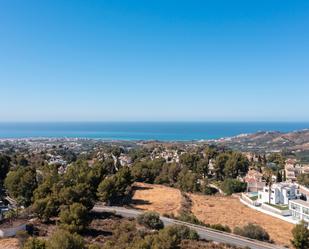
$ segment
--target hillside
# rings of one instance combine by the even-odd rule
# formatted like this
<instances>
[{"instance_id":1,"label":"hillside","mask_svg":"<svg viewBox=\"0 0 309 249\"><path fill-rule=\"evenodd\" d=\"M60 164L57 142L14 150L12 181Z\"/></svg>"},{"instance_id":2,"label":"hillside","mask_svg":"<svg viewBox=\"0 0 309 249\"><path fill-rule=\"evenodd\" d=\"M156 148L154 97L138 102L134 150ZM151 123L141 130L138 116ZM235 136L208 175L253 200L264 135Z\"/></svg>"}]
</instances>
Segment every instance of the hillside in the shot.
<instances>
[{"instance_id":1,"label":"hillside","mask_svg":"<svg viewBox=\"0 0 309 249\"><path fill-rule=\"evenodd\" d=\"M268 152L279 151L285 150L291 152L295 152L299 153L308 152L309 154L309 129L297 131L287 133L277 132L260 132L252 134L246 134L240 135L233 137L216 140L213 141L215 144L224 145L238 150L245 151Z\"/></svg>"},{"instance_id":2,"label":"hillside","mask_svg":"<svg viewBox=\"0 0 309 249\"><path fill-rule=\"evenodd\" d=\"M237 198L228 196L222 196L218 195L214 196L210 196L195 194L188 194L189 198L191 201L189 209L200 221L210 224L221 224L226 225L233 229L237 226L242 226L248 223L253 223L262 226L269 234L276 244L281 245L288 245L291 238L291 232L293 225L284 221L272 217L249 208L241 203ZM155 184L135 183L136 190L133 198L133 207L143 210L153 211L155 210L161 214L176 214L182 207L180 195L182 194L177 189ZM166 205L166 203L170 203L174 202L172 206ZM164 193L164 195L156 194L154 193ZM138 205L134 203L136 202L141 203Z\"/></svg>"}]
</instances>

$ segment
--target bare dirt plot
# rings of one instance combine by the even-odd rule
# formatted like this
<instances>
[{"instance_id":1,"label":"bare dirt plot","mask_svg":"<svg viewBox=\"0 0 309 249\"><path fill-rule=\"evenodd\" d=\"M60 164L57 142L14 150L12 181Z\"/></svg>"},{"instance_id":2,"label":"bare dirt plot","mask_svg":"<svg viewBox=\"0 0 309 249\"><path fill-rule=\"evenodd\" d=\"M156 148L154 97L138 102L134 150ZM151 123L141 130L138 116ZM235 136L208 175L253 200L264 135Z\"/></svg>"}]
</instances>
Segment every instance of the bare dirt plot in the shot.
<instances>
[{"instance_id":1,"label":"bare dirt plot","mask_svg":"<svg viewBox=\"0 0 309 249\"><path fill-rule=\"evenodd\" d=\"M17 239L13 238L8 238L6 239L0 239L0 249L19 249L20 247L19 248L19 243Z\"/></svg>"},{"instance_id":2,"label":"bare dirt plot","mask_svg":"<svg viewBox=\"0 0 309 249\"><path fill-rule=\"evenodd\" d=\"M293 224L274 218L270 216L251 209L240 203L239 198L231 197L209 196L202 195L190 194L190 197L192 201L192 211L196 217L205 223L214 224L218 223L222 224L227 225L232 229L237 226L242 226L248 223L253 223L257 224L261 226L269 233L270 237L274 240L276 244L285 245L290 245L290 240L292 236L291 231L293 228Z\"/></svg>"},{"instance_id":3,"label":"bare dirt plot","mask_svg":"<svg viewBox=\"0 0 309 249\"><path fill-rule=\"evenodd\" d=\"M132 206L135 208L144 210L155 211L161 214L172 214L177 215L181 207L181 192L177 189L164 186L160 185L140 183L134 183L135 192L133 197Z\"/></svg>"},{"instance_id":4,"label":"bare dirt plot","mask_svg":"<svg viewBox=\"0 0 309 249\"><path fill-rule=\"evenodd\" d=\"M233 229L237 226L242 226L248 223L254 223L260 225L269 233L271 238L277 244L290 246L290 239L292 238L291 231L295 225L289 223L251 209L240 203L239 199L234 197L213 196L209 196L194 194L188 194L192 201L192 211L197 217L199 219L205 223L214 224L218 224L218 223L226 225ZM181 208L182 197L180 191L177 189L160 185L139 183L135 183L136 190L133 199L133 207L138 209L156 211L162 214L167 213L177 215Z\"/></svg>"}]
</instances>

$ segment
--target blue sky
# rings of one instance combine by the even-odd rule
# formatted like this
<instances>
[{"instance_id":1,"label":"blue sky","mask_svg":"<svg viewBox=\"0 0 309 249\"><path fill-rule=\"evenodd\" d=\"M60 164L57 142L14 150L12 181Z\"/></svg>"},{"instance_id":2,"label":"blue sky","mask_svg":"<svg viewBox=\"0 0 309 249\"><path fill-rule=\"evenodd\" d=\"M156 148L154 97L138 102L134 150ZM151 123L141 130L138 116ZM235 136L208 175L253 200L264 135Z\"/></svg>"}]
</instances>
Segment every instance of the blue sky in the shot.
<instances>
[{"instance_id":1,"label":"blue sky","mask_svg":"<svg viewBox=\"0 0 309 249\"><path fill-rule=\"evenodd\" d=\"M204 1L158 0L153 1L115 0L106 1L50 0L0 0L0 121L179 121L206 121L210 120L243 121L309 121L309 0L249 0L238 1L222 0Z\"/></svg>"}]
</instances>

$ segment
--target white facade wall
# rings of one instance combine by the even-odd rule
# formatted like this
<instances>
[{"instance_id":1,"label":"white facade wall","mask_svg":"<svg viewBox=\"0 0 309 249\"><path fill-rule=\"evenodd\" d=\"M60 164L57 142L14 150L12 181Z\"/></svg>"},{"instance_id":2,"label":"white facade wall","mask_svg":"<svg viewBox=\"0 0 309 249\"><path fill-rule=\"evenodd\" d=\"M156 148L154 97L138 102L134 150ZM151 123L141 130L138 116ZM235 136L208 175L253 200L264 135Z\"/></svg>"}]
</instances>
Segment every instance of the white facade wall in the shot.
<instances>
[{"instance_id":1,"label":"white facade wall","mask_svg":"<svg viewBox=\"0 0 309 249\"><path fill-rule=\"evenodd\" d=\"M274 204L274 205L278 204L282 204L286 205L289 204L289 200L297 199L298 195L298 191L296 185L276 184L274 184L269 190L269 186L265 186L262 191L258 191L258 202L263 203L269 203L269 193L270 195L270 204Z\"/></svg>"},{"instance_id":2,"label":"white facade wall","mask_svg":"<svg viewBox=\"0 0 309 249\"><path fill-rule=\"evenodd\" d=\"M291 200L289 204L289 208L291 211L291 212L293 219L298 220L298 221L303 220L308 223L309 223L309 203L305 201L301 200L294 200L296 201Z\"/></svg>"}]
</instances>

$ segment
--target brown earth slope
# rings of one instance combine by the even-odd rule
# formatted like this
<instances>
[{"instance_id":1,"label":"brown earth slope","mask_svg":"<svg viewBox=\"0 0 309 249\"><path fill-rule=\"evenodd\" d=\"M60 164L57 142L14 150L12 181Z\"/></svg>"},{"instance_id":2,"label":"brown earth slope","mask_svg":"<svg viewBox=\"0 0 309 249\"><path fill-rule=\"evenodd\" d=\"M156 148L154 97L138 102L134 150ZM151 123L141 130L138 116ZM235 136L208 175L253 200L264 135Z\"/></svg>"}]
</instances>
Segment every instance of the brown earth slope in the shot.
<instances>
[{"instance_id":1,"label":"brown earth slope","mask_svg":"<svg viewBox=\"0 0 309 249\"><path fill-rule=\"evenodd\" d=\"M18 240L14 238L8 238L6 239L0 239L0 249L18 249L20 248Z\"/></svg>"},{"instance_id":2,"label":"brown earth slope","mask_svg":"<svg viewBox=\"0 0 309 249\"><path fill-rule=\"evenodd\" d=\"M248 223L254 223L260 225L269 233L271 238L277 244L290 246L291 232L293 225L287 222L272 217L249 208L244 205L235 197L209 196L194 194L188 194L192 201L192 212L199 219L205 223L214 224L220 223L227 225L232 229L238 226L242 226ZM156 211L162 214L168 213L177 215L181 207L181 194L178 189L167 187L160 185L145 184L141 183L135 183L136 189L133 199L133 207L144 210Z\"/></svg>"},{"instance_id":3,"label":"brown earth slope","mask_svg":"<svg viewBox=\"0 0 309 249\"><path fill-rule=\"evenodd\" d=\"M177 189L164 186L160 185L140 183L135 183L134 186L135 192L133 197L132 206L137 209L153 211L159 212L161 214L172 214L177 215L181 207L181 192Z\"/></svg>"},{"instance_id":4,"label":"brown earth slope","mask_svg":"<svg viewBox=\"0 0 309 249\"><path fill-rule=\"evenodd\" d=\"M192 211L196 216L197 218L205 223L214 224L218 223L226 225L233 229L237 226L242 226L248 223L252 223L257 224L263 227L269 234L271 238L276 243L282 245L290 245L291 231L294 225L276 218L270 216L254 210L247 207L241 203L238 198L232 197L210 196L191 194L190 195L192 202Z\"/></svg>"}]
</instances>

